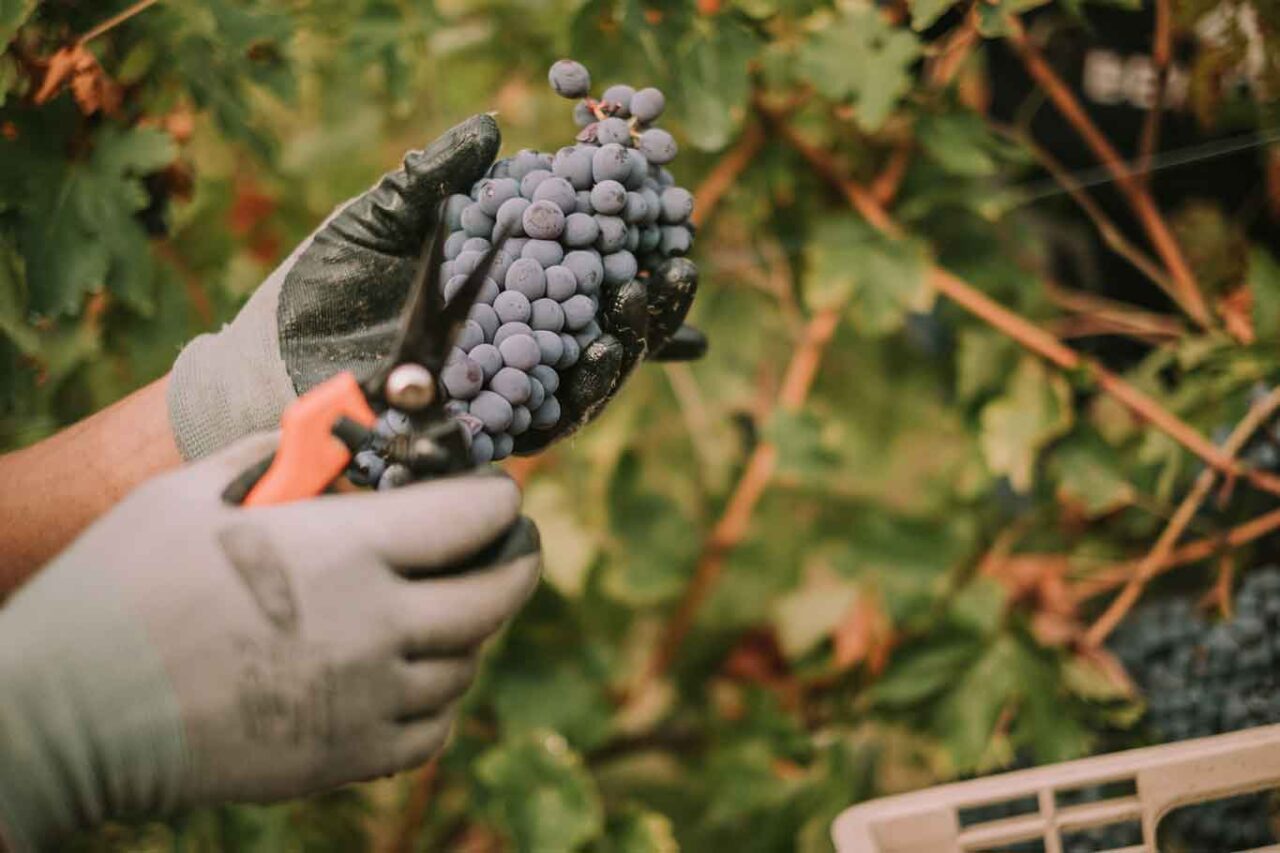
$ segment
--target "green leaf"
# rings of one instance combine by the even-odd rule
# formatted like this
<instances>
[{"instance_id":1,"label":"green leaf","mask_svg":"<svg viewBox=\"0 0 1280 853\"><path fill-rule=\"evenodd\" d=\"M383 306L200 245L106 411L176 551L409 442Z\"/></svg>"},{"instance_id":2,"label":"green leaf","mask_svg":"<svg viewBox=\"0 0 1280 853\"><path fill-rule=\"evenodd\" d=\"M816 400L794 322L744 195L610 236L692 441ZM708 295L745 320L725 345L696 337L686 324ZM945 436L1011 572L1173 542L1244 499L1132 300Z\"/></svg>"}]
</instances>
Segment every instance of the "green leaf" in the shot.
<instances>
[{"instance_id":1,"label":"green leaf","mask_svg":"<svg viewBox=\"0 0 1280 853\"><path fill-rule=\"evenodd\" d=\"M524 512L537 523L541 532L544 552L544 578L565 596L577 596L581 594L586 583L588 572L600 550L600 538L596 529L586 524L580 516L581 507L561 484L554 481L539 479L532 484L525 493Z\"/></svg>"},{"instance_id":2,"label":"green leaf","mask_svg":"<svg viewBox=\"0 0 1280 853\"><path fill-rule=\"evenodd\" d=\"M778 409L765 426L764 437L778 447L778 471L803 477L816 477L828 472L839 459L838 455L824 445L822 433L823 421L811 412L790 412Z\"/></svg>"},{"instance_id":3,"label":"green leaf","mask_svg":"<svg viewBox=\"0 0 1280 853\"><path fill-rule=\"evenodd\" d=\"M679 88L683 137L696 148L711 151L725 147L735 136L745 116L750 91L749 64L758 49L758 42L749 30L730 19L702 31L681 46L675 65L675 81Z\"/></svg>"},{"instance_id":4,"label":"green leaf","mask_svg":"<svg viewBox=\"0 0 1280 853\"><path fill-rule=\"evenodd\" d=\"M19 29L27 20L39 4L39 0L0 0L0 51L4 50L13 39ZM0 92L5 91L0 86Z\"/></svg>"},{"instance_id":5,"label":"green leaf","mask_svg":"<svg viewBox=\"0 0 1280 853\"><path fill-rule=\"evenodd\" d=\"M23 261L17 249L0 233L0 333L7 337L25 354L31 355L38 349L38 339L34 329L27 322L27 306L26 285Z\"/></svg>"},{"instance_id":6,"label":"green leaf","mask_svg":"<svg viewBox=\"0 0 1280 853\"><path fill-rule=\"evenodd\" d=\"M684 587L699 548L701 537L678 502L667 496L652 490L642 480L643 468L636 454L630 453L620 462L610 487L609 504L610 527L614 535L611 550L613 556L604 573L603 586L606 592L621 603L636 605L654 604L676 597Z\"/></svg>"},{"instance_id":7,"label":"green leaf","mask_svg":"<svg viewBox=\"0 0 1280 853\"><path fill-rule=\"evenodd\" d=\"M819 566L814 566L808 572L801 586L777 600L774 609L774 624L783 653L793 660L802 657L831 635L852 606L858 595L858 586Z\"/></svg>"},{"instance_id":8,"label":"green leaf","mask_svg":"<svg viewBox=\"0 0 1280 853\"><path fill-rule=\"evenodd\" d=\"M806 300L815 308L849 300L849 317L858 329L870 335L883 335L900 330L909 311L927 308L930 292L927 286L927 258L925 244L917 239L894 240L883 237L852 214L823 219L806 250L809 269L806 286Z\"/></svg>"},{"instance_id":9,"label":"green leaf","mask_svg":"<svg viewBox=\"0 0 1280 853\"><path fill-rule=\"evenodd\" d=\"M633 805L622 814L610 817L604 838L599 846L600 853L678 853L679 848L671 820L661 813Z\"/></svg>"},{"instance_id":10,"label":"green leaf","mask_svg":"<svg viewBox=\"0 0 1280 853\"><path fill-rule=\"evenodd\" d=\"M1050 0L997 0L997 2L985 2L978 4L979 22L979 32L984 36L993 38L1008 35L1007 18L1012 15L1017 15L1046 4Z\"/></svg>"},{"instance_id":11,"label":"green leaf","mask_svg":"<svg viewBox=\"0 0 1280 853\"><path fill-rule=\"evenodd\" d=\"M989 468L995 473L1007 476L1016 491L1025 492L1031 487L1034 477L1034 467L1040 453L1049 443L1068 432L1074 420L1070 388L1066 380L1034 358L1024 357L1020 363L1003 395L983 408L981 415L981 447Z\"/></svg>"},{"instance_id":12,"label":"green leaf","mask_svg":"<svg viewBox=\"0 0 1280 853\"><path fill-rule=\"evenodd\" d=\"M589 676L581 662L570 658L557 661L548 660L546 655L518 655L505 662L500 678L494 684L492 692L496 712L505 729L520 734L541 730L553 730L579 748L590 749L602 743L610 733L612 710L604 685Z\"/></svg>"},{"instance_id":13,"label":"green leaf","mask_svg":"<svg viewBox=\"0 0 1280 853\"><path fill-rule=\"evenodd\" d=\"M1121 460L1115 450L1099 441L1075 441L1054 453L1053 468L1056 474L1059 498L1082 507L1087 517L1100 516L1132 504L1137 496L1134 488L1125 475Z\"/></svg>"},{"instance_id":14,"label":"green leaf","mask_svg":"<svg viewBox=\"0 0 1280 853\"><path fill-rule=\"evenodd\" d=\"M999 637L984 650L982 654L968 666L954 686L936 708L935 721L936 732L944 741L957 767L966 770L979 767L990 746L992 733L1002 713L1013 708L1013 703L1021 687L1022 670L1025 662L1014 639L1006 635Z\"/></svg>"},{"instance_id":15,"label":"green leaf","mask_svg":"<svg viewBox=\"0 0 1280 853\"><path fill-rule=\"evenodd\" d=\"M600 795L580 756L572 750L561 736L551 732L538 732L511 739L489 750L480 757L475 766L476 777L485 790L488 810L510 835L518 850L533 853L574 850L599 837L603 829L604 817Z\"/></svg>"},{"instance_id":16,"label":"green leaf","mask_svg":"<svg viewBox=\"0 0 1280 853\"><path fill-rule=\"evenodd\" d=\"M939 633L921 644L896 651L887 672L870 688L869 695L875 704L883 708L907 708L918 705L951 688L966 670L982 653L982 646L973 635Z\"/></svg>"},{"instance_id":17,"label":"green leaf","mask_svg":"<svg viewBox=\"0 0 1280 853\"><path fill-rule=\"evenodd\" d=\"M1249 283L1253 298L1252 316L1255 333L1259 341L1272 342L1280 340L1280 266L1269 251L1260 247L1254 247L1250 254L1249 263Z\"/></svg>"},{"instance_id":18,"label":"green leaf","mask_svg":"<svg viewBox=\"0 0 1280 853\"><path fill-rule=\"evenodd\" d=\"M998 164L994 155L995 141L980 117L971 113L950 113L943 115L926 115L920 120L915 136L929 156L948 172L965 177L985 177L997 174Z\"/></svg>"},{"instance_id":19,"label":"green leaf","mask_svg":"<svg viewBox=\"0 0 1280 853\"><path fill-rule=\"evenodd\" d=\"M912 33L892 25L876 9L869 7L849 9L833 21L823 16L814 21L815 30L801 47L798 60L801 71L807 75L822 94L832 99L852 102L859 125L870 131L880 128L911 85L910 68L922 52L918 40Z\"/></svg>"},{"instance_id":20,"label":"green leaf","mask_svg":"<svg viewBox=\"0 0 1280 853\"><path fill-rule=\"evenodd\" d=\"M956 0L911 0L910 4L912 28L918 32L928 29L952 7L956 4Z\"/></svg>"},{"instance_id":21,"label":"green leaf","mask_svg":"<svg viewBox=\"0 0 1280 853\"><path fill-rule=\"evenodd\" d=\"M67 163L55 152L33 150L30 146L41 144L39 134L23 135L27 149L15 167L28 170L15 178L24 184L26 194L21 211L20 244L26 261L32 311L42 314L71 314L78 310L85 295L106 287L137 312L148 313L152 308L153 267L147 236L134 216L150 202L140 178L168 165L177 154L170 136L154 128L123 129L109 124L98 132L89 156Z\"/></svg>"}]
</instances>

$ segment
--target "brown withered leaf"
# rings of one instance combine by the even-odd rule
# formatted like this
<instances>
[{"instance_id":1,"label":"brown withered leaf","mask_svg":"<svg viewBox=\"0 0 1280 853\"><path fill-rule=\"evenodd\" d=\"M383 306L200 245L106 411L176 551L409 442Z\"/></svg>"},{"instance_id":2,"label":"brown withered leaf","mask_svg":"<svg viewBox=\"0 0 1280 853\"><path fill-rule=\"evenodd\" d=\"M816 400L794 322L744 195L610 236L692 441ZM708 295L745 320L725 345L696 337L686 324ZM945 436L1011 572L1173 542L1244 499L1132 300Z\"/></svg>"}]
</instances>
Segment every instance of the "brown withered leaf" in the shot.
<instances>
[{"instance_id":1,"label":"brown withered leaf","mask_svg":"<svg viewBox=\"0 0 1280 853\"><path fill-rule=\"evenodd\" d=\"M1253 324L1253 293L1247 283L1222 297L1217 304L1218 311L1229 334L1242 344L1250 345L1255 342L1256 336Z\"/></svg>"},{"instance_id":2,"label":"brown withered leaf","mask_svg":"<svg viewBox=\"0 0 1280 853\"><path fill-rule=\"evenodd\" d=\"M891 624L875 596L863 591L853 600L845 616L833 631L834 663L837 670L846 670L865 662L869 672L876 674L882 672L888 660L893 641L893 633Z\"/></svg>"},{"instance_id":3,"label":"brown withered leaf","mask_svg":"<svg viewBox=\"0 0 1280 853\"><path fill-rule=\"evenodd\" d=\"M94 55L81 42L59 49L48 59L43 80L33 99L37 105L43 105L58 95L66 85L70 87L73 96L82 113L89 116L99 112L112 116L119 112L123 98L121 87L105 73Z\"/></svg>"}]
</instances>

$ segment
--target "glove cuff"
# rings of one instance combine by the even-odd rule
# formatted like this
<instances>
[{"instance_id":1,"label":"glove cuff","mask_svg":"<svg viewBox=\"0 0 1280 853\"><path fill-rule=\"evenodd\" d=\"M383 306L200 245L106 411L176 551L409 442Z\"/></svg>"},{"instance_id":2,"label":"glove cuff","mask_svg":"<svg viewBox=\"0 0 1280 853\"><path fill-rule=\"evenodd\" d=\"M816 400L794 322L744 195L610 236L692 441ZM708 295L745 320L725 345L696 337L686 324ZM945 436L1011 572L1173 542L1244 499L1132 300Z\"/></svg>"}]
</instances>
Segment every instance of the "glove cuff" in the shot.
<instances>
[{"instance_id":1,"label":"glove cuff","mask_svg":"<svg viewBox=\"0 0 1280 853\"><path fill-rule=\"evenodd\" d=\"M167 396L171 429L182 456L188 460L203 457L253 433L277 428L283 410L297 395L280 352L276 322L280 275L279 271L260 287L234 322L217 333L200 335L183 348L171 372Z\"/></svg>"}]
</instances>

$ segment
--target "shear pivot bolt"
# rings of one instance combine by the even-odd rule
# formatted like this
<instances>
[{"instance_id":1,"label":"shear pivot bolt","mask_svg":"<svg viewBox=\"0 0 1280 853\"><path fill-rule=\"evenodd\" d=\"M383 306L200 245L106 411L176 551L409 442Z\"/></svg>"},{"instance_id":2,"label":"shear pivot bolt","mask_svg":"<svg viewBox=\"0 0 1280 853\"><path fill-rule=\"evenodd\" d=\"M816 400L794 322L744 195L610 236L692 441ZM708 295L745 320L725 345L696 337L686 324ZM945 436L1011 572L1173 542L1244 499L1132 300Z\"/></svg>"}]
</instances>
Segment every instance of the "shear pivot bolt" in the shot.
<instances>
[{"instance_id":1,"label":"shear pivot bolt","mask_svg":"<svg viewBox=\"0 0 1280 853\"><path fill-rule=\"evenodd\" d=\"M427 406L434 400L436 392L435 380L429 370L419 364L403 364L394 368L387 377L385 393L388 402L402 411L417 411Z\"/></svg>"}]
</instances>

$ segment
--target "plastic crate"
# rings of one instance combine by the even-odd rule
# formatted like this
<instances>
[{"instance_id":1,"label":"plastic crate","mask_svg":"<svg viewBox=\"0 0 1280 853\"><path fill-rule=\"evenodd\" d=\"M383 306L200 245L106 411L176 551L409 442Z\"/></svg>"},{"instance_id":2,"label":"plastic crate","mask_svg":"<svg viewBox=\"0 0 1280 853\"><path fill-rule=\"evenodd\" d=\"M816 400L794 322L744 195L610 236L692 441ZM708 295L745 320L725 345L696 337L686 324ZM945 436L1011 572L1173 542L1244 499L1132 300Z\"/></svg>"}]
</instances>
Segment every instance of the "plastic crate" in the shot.
<instances>
[{"instance_id":1,"label":"plastic crate","mask_svg":"<svg viewBox=\"0 0 1280 853\"><path fill-rule=\"evenodd\" d=\"M1039 842L1047 853L1063 853L1063 837L1081 830L1121 823L1140 824L1143 843L1113 850L1109 853L1154 853L1157 824L1166 814L1182 806L1280 787L1280 724L1205 738L1127 751L950 784L855 805L841 813L832 826L832 839L839 853L940 853L990 851L1021 843ZM968 820L974 809L1021 805L1025 813L992 820ZM1100 789L1115 793L1095 801L1073 804L1081 792ZM1260 849L1280 850L1280 845Z\"/></svg>"}]
</instances>

